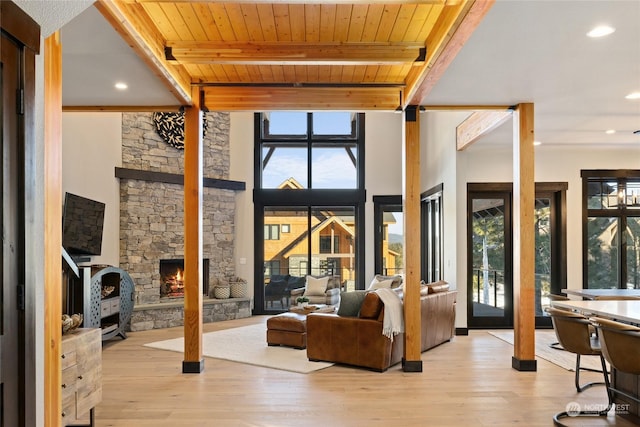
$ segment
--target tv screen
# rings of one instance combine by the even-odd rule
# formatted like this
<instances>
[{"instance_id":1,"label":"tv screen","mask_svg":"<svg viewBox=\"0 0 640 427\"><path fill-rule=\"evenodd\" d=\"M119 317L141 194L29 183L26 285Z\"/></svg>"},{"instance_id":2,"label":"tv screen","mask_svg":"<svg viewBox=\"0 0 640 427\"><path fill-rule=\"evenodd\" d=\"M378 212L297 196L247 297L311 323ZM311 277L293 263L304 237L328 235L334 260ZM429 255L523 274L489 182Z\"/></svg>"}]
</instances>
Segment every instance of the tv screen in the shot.
<instances>
[{"instance_id":1,"label":"tv screen","mask_svg":"<svg viewBox=\"0 0 640 427\"><path fill-rule=\"evenodd\" d=\"M63 216L62 245L70 255L101 255L101 250L105 207L104 203L66 192L64 201Z\"/></svg>"}]
</instances>

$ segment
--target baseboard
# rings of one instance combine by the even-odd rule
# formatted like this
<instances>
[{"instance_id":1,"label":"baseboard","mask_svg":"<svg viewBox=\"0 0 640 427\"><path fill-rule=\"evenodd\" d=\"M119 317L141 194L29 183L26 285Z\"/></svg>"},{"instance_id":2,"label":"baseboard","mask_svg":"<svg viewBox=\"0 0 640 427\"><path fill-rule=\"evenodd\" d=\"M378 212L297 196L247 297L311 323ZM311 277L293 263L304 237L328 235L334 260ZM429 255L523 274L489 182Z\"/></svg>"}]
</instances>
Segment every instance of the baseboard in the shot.
<instances>
[{"instance_id":1,"label":"baseboard","mask_svg":"<svg viewBox=\"0 0 640 427\"><path fill-rule=\"evenodd\" d=\"M458 336L468 336L469 334L469 329L467 328L455 328L455 335Z\"/></svg>"}]
</instances>

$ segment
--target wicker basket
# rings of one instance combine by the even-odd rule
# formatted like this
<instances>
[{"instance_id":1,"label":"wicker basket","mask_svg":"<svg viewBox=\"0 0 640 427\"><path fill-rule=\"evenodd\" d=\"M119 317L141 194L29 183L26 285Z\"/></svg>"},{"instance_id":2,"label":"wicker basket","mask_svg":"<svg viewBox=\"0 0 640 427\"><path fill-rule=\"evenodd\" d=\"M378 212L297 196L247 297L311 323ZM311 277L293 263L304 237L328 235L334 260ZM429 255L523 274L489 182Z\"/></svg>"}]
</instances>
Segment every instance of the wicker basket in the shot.
<instances>
[{"instance_id":1,"label":"wicker basket","mask_svg":"<svg viewBox=\"0 0 640 427\"><path fill-rule=\"evenodd\" d=\"M231 298L247 298L248 294L248 287L246 282L230 282L230 294Z\"/></svg>"},{"instance_id":2,"label":"wicker basket","mask_svg":"<svg viewBox=\"0 0 640 427\"><path fill-rule=\"evenodd\" d=\"M214 287L214 297L217 299L228 299L230 296L230 286L226 285L219 285Z\"/></svg>"}]
</instances>

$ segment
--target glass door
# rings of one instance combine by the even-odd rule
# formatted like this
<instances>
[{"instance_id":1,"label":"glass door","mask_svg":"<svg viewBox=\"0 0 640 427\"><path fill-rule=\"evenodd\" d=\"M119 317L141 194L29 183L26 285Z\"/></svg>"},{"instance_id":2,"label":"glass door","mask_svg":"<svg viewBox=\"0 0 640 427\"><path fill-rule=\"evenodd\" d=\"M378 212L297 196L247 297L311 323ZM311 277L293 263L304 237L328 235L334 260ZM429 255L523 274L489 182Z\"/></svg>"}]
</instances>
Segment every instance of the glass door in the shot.
<instances>
[{"instance_id":1,"label":"glass door","mask_svg":"<svg viewBox=\"0 0 640 427\"><path fill-rule=\"evenodd\" d=\"M489 193L469 192L468 206L468 327L513 327L512 267L511 256L511 192L493 192Z\"/></svg>"}]
</instances>

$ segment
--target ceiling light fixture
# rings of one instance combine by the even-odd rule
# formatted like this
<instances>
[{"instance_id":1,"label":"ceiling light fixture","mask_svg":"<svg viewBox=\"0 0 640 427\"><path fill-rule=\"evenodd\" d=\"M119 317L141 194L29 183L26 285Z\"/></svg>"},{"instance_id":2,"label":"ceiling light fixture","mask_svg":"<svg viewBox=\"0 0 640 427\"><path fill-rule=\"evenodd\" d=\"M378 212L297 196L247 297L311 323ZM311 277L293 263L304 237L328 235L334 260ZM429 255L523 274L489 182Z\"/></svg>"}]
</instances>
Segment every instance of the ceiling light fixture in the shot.
<instances>
[{"instance_id":1,"label":"ceiling light fixture","mask_svg":"<svg viewBox=\"0 0 640 427\"><path fill-rule=\"evenodd\" d=\"M615 28L606 25L603 25L595 27L587 33L587 36L593 38L603 37L611 34L615 32Z\"/></svg>"},{"instance_id":2,"label":"ceiling light fixture","mask_svg":"<svg viewBox=\"0 0 640 427\"><path fill-rule=\"evenodd\" d=\"M128 86L126 83L122 82L118 82L116 83L115 83L114 87L119 90L125 90L129 87Z\"/></svg>"},{"instance_id":3,"label":"ceiling light fixture","mask_svg":"<svg viewBox=\"0 0 640 427\"><path fill-rule=\"evenodd\" d=\"M633 100L640 99L640 91L635 91L637 92L633 92L625 96L626 99Z\"/></svg>"},{"instance_id":4,"label":"ceiling light fixture","mask_svg":"<svg viewBox=\"0 0 640 427\"><path fill-rule=\"evenodd\" d=\"M616 130L612 129L608 129L610 130L606 130L605 133L609 135L617 133L616 132Z\"/></svg>"}]
</instances>

